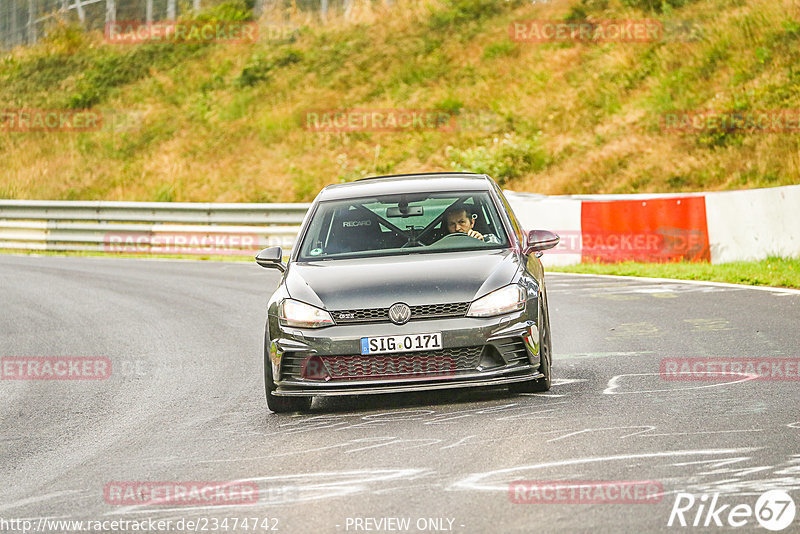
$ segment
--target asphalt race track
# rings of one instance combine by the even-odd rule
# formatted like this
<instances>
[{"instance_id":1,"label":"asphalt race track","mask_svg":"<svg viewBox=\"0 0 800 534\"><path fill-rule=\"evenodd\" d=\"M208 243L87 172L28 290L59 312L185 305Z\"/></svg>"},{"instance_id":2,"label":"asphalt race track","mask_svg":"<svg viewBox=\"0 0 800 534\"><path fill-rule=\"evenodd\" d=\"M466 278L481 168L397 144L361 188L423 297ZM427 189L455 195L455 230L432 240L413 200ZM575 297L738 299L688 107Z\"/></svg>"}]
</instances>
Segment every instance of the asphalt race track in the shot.
<instances>
[{"instance_id":1,"label":"asphalt race track","mask_svg":"<svg viewBox=\"0 0 800 534\"><path fill-rule=\"evenodd\" d=\"M25 519L48 531L78 532L39 519L198 521L193 530L213 532L212 524L229 517L228 532L253 532L253 524L233 531L233 518L256 518L280 532L560 532L719 531L703 511L697 528L666 527L678 493L691 493L699 499L684 515L689 524L716 493L727 532L766 532L751 515L741 528L727 526L729 510L740 503L753 508L762 492L782 488L800 505L800 393L796 363L800 353L800 292L560 274L547 275L554 347L554 386L548 394L509 395L505 389L317 399L308 415L275 415L267 411L263 393L262 351L265 302L277 283L277 274L252 264L1 255L0 260L0 357L108 357L112 371L106 380L3 380L1 384L0 520ZM107 485L123 481L212 481L256 484L259 498L250 504L121 504L109 501ZM664 494L645 502L567 503L546 494L521 493L528 502L515 502L509 484L518 481L648 481L662 485ZM683 358L759 359L767 362L767 379L746 373L696 380L668 379L668 364ZM799 512L786 532L800 530Z\"/></svg>"}]
</instances>

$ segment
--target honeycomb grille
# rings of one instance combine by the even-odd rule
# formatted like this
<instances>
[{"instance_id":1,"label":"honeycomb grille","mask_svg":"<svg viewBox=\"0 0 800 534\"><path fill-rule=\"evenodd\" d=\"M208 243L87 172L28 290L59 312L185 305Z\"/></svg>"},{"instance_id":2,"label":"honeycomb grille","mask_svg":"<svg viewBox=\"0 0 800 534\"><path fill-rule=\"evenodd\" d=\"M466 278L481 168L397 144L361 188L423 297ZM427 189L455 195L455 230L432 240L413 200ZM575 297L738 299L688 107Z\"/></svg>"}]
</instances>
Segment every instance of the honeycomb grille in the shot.
<instances>
[{"instance_id":1,"label":"honeycomb grille","mask_svg":"<svg viewBox=\"0 0 800 534\"><path fill-rule=\"evenodd\" d=\"M461 317L465 316L470 304L470 302L464 303L452 303L410 306L411 312L410 320L441 318ZM335 322L338 324L352 324L376 322L389 322L388 312L389 308L368 308L364 309L342 310L331 312Z\"/></svg>"},{"instance_id":2,"label":"honeycomb grille","mask_svg":"<svg viewBox=\"0 0 800 534\"><path fill-rule=\"evenodd\" d=\"M457 303L430 305L411 306L411 319L420 318L445 317L460 317L465 315L469 307L470 303Z\"/></svg>"},{"instance_id":3,"label":"honeycomb grille","mask_svg":"<svg viewBox=\"0 0 800 534\"><path fill-rule=\"evenodd\" d=\"M327 375L332 379L366 379L450 376L456 372L474 370L478 365L483 346L466 347L433 351L423 351L407 353L378 355L354 355L310 357L294 353L285 353L282 365L282 374L283 378L321 380Z\"/></svg>"}]
</instances>

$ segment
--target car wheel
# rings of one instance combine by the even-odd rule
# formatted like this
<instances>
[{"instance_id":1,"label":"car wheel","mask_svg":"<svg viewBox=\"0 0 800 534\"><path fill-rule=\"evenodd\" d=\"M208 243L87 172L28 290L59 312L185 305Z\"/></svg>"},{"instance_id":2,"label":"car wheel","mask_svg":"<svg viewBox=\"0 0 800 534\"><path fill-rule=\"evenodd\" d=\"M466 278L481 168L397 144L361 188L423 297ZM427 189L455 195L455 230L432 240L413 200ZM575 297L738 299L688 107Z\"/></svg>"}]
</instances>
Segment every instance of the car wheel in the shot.
<instances>
[{"instance_id":1,"label":"car wheel","mask_svg":"<svg viewBox=\"0 0 800 534\"><path fill-rule=\"evenodd\" d=\"M541 378L519 383L511 384L509 388L512 393L532 393L549 391L551 387L551 381L552 349L548 307L546 301L546 294L540 309L541 316L544 317L543 323L543 327L539 329L540 343L540 371L544 376Z\"/></svg>"},{"instance_id":2,"label":"car wheel","mask_svg":"<svg viewBox=\"0 0 800 534\"><path fill-rule=\"evenodd\" d=\"M273 395L276 388L273 378L272 372L272 368L269 357L269 338L267 334L265 341L264 367L265 389L266 398L268 409L275 413L284 413L310 410L312 397L284 397Z\"/></svg>"}]
</instances>

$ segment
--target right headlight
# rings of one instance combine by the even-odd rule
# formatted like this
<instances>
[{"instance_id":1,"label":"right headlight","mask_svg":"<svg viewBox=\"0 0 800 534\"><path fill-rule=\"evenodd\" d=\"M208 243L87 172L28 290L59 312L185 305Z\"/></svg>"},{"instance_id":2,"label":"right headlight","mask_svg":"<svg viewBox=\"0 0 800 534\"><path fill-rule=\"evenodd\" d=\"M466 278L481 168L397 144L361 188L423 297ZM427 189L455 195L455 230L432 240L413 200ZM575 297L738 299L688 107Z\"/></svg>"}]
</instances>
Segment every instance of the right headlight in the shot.
<instances>
[{"instance_id":1,"label":"right headlight","mask_svg":"<svg viewBox=\"0 0 800 534\"><path fill-rule=\"evenodd\" d=\"M467 313L467 317L489 317L503 314L522 309L525 307L526 300L523 288L515 284L513 284L494 291L472 302Z\"/></svg>"},{"instance_id":2,"label":"right headlight","mask_svg":"<svg viewBox=\"0 0 800 534\"><path fill-rule=\"evenodd\" d=\"M286 299L281 302L279 309L279 316L281 324L294 327L313 328L317 328L334 325L334 322L329 312L293 299Z\"/></svg>"}]
</instances>

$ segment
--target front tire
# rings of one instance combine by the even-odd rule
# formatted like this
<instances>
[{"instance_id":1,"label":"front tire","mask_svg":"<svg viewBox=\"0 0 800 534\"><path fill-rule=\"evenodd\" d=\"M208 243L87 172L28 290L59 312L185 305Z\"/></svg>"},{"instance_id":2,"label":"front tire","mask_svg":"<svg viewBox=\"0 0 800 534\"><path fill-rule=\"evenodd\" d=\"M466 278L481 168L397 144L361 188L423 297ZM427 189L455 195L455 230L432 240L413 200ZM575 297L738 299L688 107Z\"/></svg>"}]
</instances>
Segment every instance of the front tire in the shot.
<instances>
[{"instance_id":1,"label":"front tire","mask_svg":"<svg viewBox=\"0 0 800 534\"><path fill-rule=\"evenodd\" d=\"M513 384L508 387L511 393L533 393L546 392L550 390L552 373L551 367L552 363L552 349L548 307L545 295L544 300L544 305L540 304L540 317L543 317L542 325L539 329L540 372L545 376L541 378Z\"/></svg>"},{"instance_id":2,"label":"front tire","mask_svg":"<svg viewBox=\"0 0 800 534\"><path fill-rule=\"evenodd\" d=\"M311 406L312 397L283 397L274 395L274 391L277 389L273 380L272 367L269 356L269 338L268 333L265 335L264 362L265 393L268 409L275 413L280 413L301 412L309 410Z\"/></svg>"}]
</instances>

